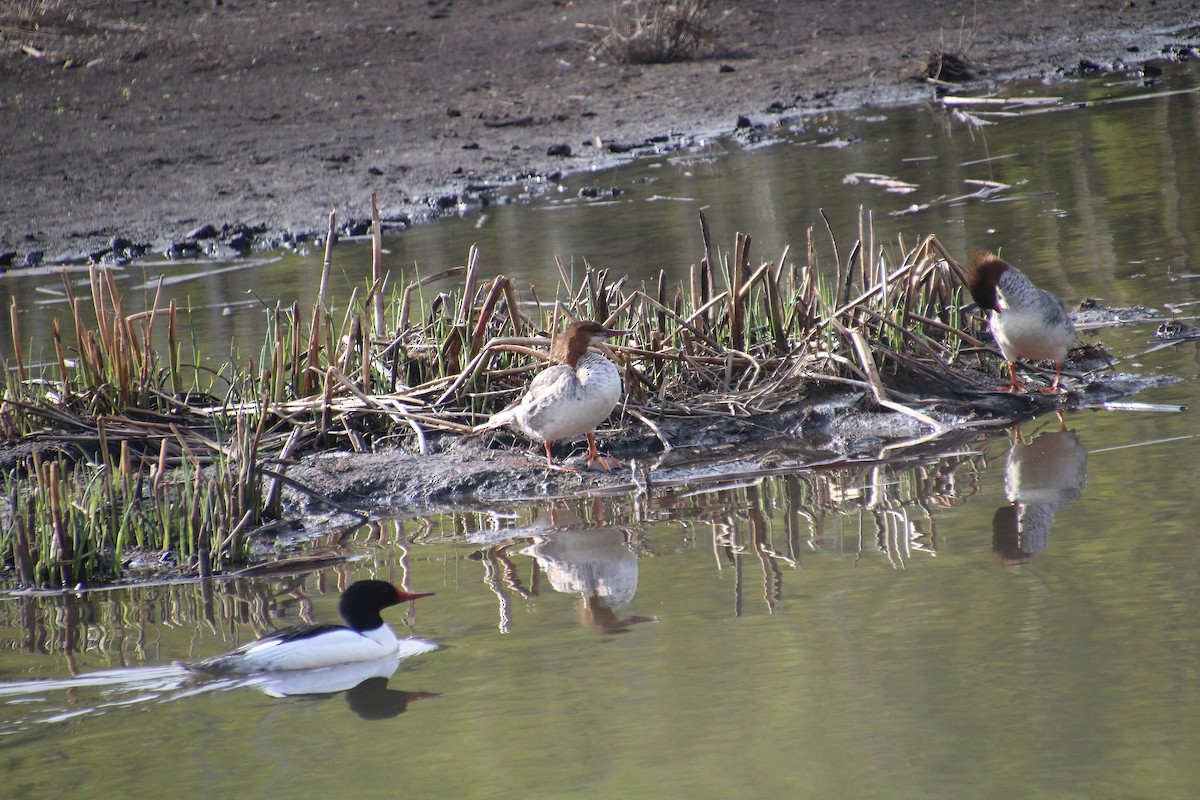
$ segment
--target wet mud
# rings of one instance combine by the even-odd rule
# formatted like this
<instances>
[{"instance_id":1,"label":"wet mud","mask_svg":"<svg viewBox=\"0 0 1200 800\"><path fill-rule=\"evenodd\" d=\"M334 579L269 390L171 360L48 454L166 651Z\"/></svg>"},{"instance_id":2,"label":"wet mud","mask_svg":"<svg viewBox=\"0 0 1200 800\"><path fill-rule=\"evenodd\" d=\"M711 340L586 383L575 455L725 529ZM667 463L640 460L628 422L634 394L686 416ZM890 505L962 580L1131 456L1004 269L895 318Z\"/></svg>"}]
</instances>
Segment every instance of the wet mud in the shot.
<instances>
[{"instance_id":1,"label":"wet mud","mask_svg":"<svg viewBox=\"0 0 1200 800\"><path fill-rule=\"evenodd\" d=\"M617 5L608 0L432 0L400 9L393 2L95 1L79 6L15 3L0 6L0 270L88 259L120 264L147 252L221 257L324 235L329 208L337 209L341 233L363 233L377 192L385 229L394 232L440 215L468 212L497 201L501 193L543 191L565 173L582 172L642 153L686 147L713 135L740 131L744 136L814 111L885 105L933 96L938 87L915 80L937 55L940 78L975 76L981 81L1040 75L1052 81L1157 58L1156 71L1196 55L1195 2L1038 4L1015 13L1010 2L847 0L832 5L751 0L713 6L712 27L718 37L702 57L668 64L616 64L596 51L592 25L604 25ZM28 9L55 6L51 13L28 17Z\"/></svg>"}]
</instances>

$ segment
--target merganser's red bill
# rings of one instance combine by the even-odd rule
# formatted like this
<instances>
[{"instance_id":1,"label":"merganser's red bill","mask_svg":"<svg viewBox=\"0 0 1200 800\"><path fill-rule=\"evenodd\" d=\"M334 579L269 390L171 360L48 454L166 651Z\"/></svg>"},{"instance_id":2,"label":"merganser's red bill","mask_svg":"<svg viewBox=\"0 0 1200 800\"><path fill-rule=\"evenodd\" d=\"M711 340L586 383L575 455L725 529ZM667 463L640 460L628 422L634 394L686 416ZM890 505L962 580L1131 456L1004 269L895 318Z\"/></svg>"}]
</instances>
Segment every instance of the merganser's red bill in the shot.
<instances>
[{"instance_id":1,"label":"merganser's red bill","mask_svg":"<svg viewBox=\"0 0 1200 800\"><path fill-rule=\"evenodd\" d=\"M421 592L413 593L397 590L397 597L400 602L404 602L413 600L424 597L433 596L435 592Z\"/></svg>"}]
</instances>

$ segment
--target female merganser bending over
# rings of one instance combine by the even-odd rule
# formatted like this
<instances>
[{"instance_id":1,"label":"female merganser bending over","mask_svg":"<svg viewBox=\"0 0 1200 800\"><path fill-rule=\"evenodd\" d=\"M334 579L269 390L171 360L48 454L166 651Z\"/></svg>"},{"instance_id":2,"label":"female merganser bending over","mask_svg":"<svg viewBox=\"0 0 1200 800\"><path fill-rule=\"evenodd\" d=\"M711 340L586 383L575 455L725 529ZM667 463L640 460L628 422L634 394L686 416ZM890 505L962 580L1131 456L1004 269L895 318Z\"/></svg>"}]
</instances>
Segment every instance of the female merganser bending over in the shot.
<instances>
[{"instance_id":1,"label":"female merganser bending over","mask_svg":"<svg viewBox=\"0 0 1200 800\"><path fill-rule=\"evenodd\" d=\"M398 589L388 582L377 580L363 580L352 584L343 594L339 603L339 614L348 626L325 624L306 624L288 628L243 646L229 653L187 665L191 670L214 673L247 673L292 670L303 670L377 659L398 652L400 641L382 619L380 610L400 603L432 595L432 592L410 593Z\"/></svg>"},{"instance_id":2,"label":"female merganser bending over","mask_svg":"<svg viewBox=\"0 0 1200 800\"><path fill-rule=\"evenodd\" d=\"M585 434L590 446L586 465L609 471L622 465L617 459L600 455L597 450L593 432L609 415L620 400L622 389L620 373L612 362L602 355L588 351L589 346L629 331L611 329L592 321L579 321L553 337L549 360L554 363L535 377L519 400L494 415L475 431L510 425L526 435L543 442L549 469L570 469L553 464L550 442Z\"/></svg>"},{"instance_id":3,"label":"female merganser bending over","mask_svg":"<svg viewBox=\"0 0 1200 800\"><path fill-rule=\"evenodd\" d=\"M1018 269L988 252L972 254L966 285L980 309L991 310L990 327L1008 364L1010 383L1002 391L1020 392L1022 388L1015 371L1015 363L1018 357L1040 360L1049 359L1055 363L1056 372L1053 384L1039 391L1050 394L1061 392L1060 383L1062 366L1075 339L1075 329L1061 302L1056 296L1037 287Z\"/></svg>"}]
</instances>

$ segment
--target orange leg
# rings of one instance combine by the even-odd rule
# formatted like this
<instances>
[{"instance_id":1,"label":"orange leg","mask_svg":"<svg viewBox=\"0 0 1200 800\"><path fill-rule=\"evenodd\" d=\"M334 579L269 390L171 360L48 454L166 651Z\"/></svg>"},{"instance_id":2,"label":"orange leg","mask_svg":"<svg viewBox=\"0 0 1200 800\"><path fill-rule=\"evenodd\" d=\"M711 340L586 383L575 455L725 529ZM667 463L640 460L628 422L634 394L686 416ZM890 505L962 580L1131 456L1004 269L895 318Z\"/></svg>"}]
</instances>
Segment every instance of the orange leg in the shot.
<instances>
[{"instance_id":1,"label":"orange leg","mask_svg":"<svg viewBox=\"0 0 1200 800\"><path fill-rule=\"evenodd\" d=\"M1058 394L1066 392L1060 386L1061 373L1062 369L1062 364L1056 362L1056 371L1055 378L1052 385L1050 387L1040 389L1039 391L1045 394Z\"/></svg>"},{"instance_id":2,"label":"orange leg","mask_svg":"<svg viewBox=\"0 0 1200 800\"><path fill-rule=\"evenodd\" d=\"M1014 362L1008 362L1008 366L1010 377L1010 383L1000 388L1001 391L1015 393L1022 392L1023 388L1016 374Z\"/></svg>"},{"instance_id":3,"label":"orange leg","mask_svg":"<svg viewBox=\"0 0 1200 800\"><path fill-rule=\"evenodd\" d=\"M544 446L547 458L547 468L553 470L569 472L575 472L575 468L555 464L552 457L551 448L551 444L549 440L544 440Z\"/></svg>"},{"instance_id":4,"label":"orange leg","mask_svg":"<svg viewBox=\"0 0 1200 800\"><path fill-rule=\"evenodd\" d=\"M597 450L593 433L586 433L589 446L589 451L587 459L588 467L594 469L600 469L607 472L618 469L622 466L620 461L614 458L600 455Z\"/></svg>"}]
</instances>

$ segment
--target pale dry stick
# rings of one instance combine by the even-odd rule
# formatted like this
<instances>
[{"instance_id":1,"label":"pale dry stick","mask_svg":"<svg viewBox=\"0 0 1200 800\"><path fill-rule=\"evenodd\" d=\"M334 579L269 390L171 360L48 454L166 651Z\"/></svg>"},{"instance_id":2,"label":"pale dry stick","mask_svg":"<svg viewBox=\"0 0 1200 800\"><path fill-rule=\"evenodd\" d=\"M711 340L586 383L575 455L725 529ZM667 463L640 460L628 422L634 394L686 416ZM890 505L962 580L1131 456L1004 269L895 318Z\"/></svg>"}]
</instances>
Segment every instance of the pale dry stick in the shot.
<instances>
[{"instance_id":1,"label":"pale dry stick","mask_svg":"<svg viewBox=\"0 0 1200 800\"><path fill-rule=\"evenodd\" d=\"M335 239L336 211L331 208L328 219L328 224L325 251L317 302L322 311L328 313L327 298L328 284L332 266L332 251Z\"/></svg>"},{"instance_id":2,"label":"pale dry stick","mask_svg":"<svg viewBox=\"0 0 1200 800\"><path fill-rule=\"evenodd\" d=\"M899 325L876 310L869 308L862 308L861 310L884 326L892 328L903 335L907 341L921 349L931 358L937 358L938 354L928 342L917 336L907 328ZM945 350L945 346L934 342ZM879 334L882 335L882 329Z\"/></svg>"},{"instance_id":3,"label":"pale dry stick","mask_svg":"<svg viewBox=\"0 0 1200 800\"><path fill-rule=\"evenodd\" d=\"M568 278L564 264L559 256L555 255L555 263L558 270L561 282L563 287L566 292L568 298L573 297L573 288ZM557 298L557 289L556 296Z\"/></svg>"},{"instance_id":4,"label":"pale dry stick","mask_svg":"<svg viewBox=\"0 0 1200 800\"><path fill-rule=\"evenodd\" d=\"M749 254L751 243L751 236L738 232L735 238L735 246L733 259L729 263L730 304L728 309L732 350L743 351L745 340L745 312L744 305L745 301L742 289L745 279L745 271L749 262Z\"/></svg>"},{"instance_id":5,"label":"pale dry stick","mask_svg":"<svg viewBox=\"0 0 1200 800\"><path fill-rule=\"evenodd\" d=\"M946 431L946 426L925 414L888 399L888 391L880 376L868 343L862 333L858 329L848 330L839 325L838 326L850 339L859 358L860 364L866 376L876 403L881 406L911 417L929 426L935 431Z\"/></svg>"},{"instance_id":6,"label":"pale dry stick","mask_svg":"<svg viewBox=\"0 0 1200 800\"><path fill-rule=\"evenodd\" d=\"M370 516L345 506L283 474L265 467L259 466L260 471L265 475L286 485L312 499L325 504L341 512L355 517L364 522L369 520Z\"/></svg>"},{"instance_id":7,"label":"pale dry stick","mask_svg":"<svg viewBox=\"0 0 1200 800\"><path fill-rule=\"evenodd\" d=\"M411 283L406 287L402 298L398 328L398 335L403 335L408 328L411 309L411 297L414 292L432 282L464 274L467 269L463 266L456 266Z\"/></svg>"},{"instance_id":8,"label":"pale dry stick","mask_svg":"<svg viewBox=\"0 0 1200 800\"><path fill-rule=\"evenodd\" d=\"M286 472L286 462L290 461L294 453L299 446L303 433L302 427L297 426L292 429L287 438L277 457L278 461L283 462L282 471ZM282 482L279 478L273 478L264 497L263 506L268 509L273 508L277 501Z\"/></svg>"},{"instance_id":9,"label":"pale dry stick","mask_svg":"<svg viewBox=\"0 0 1200 800\"><path fill-rule=\"evenodd\" d=\"M657 425L644 415L632 407L626 406L624 410L651 430L651 431L662 444L664 449L663 454L669 453L673 447L661 431Z\"/></svg>"},{"instance_id":10,"label":"pale dry stick","mask_svg":"<svg viewBox=\"0 0 1200 800\"><path fill-rule=\"evenodd\" d=\"M468 253L462 296L457 314L456 324L465 328L470 324L475 297L479 266L479 251L477 245L472 244Z\"/></svg>"},{"instance_id":11,"label":"pale dry stick","mask_svg":"<svg viewBox=\"0 0 1200 800\"><path fill-rule=\"evenodd\" d=\"M376 193L372 192L371 196L372 216L372 275L374 299L374 339L381 340L386 334L385 329L386 323L383 294L386 278L384 274L383 265L381 222Z\"/></svg>"},{"instance_id":12,"label":"pale dry stick","mask_svg":"<svg viewBox=\"0 0 1200 800\"><path fill-rule=\"evenodd\" d=\"M970 346L984 348L988 347L988 345L967 333L965 330L959 329L935 319L926 317L920 314L912 313L910 318L927 326L933 327L956 336Z\"/></svg>"},{"instance_id":13,"label":"pale dry stick","mask_svg":"<svg viewBox=\"0 0 1200 800\"><path fill-rule=\"evenodd\" d=\"M396 421L403 421L413 430L417 437L419 446L419 452L423 455L428 454L428 446L423 428L407 413L394 406L393 412L380 407L378 403L363 392L356 386L343 374L331 366L329 369L333 377L360 400L364 405L375 410L381 411ZM401 420L396 420L397 415Z\"/></svg>"},{"instance_id":14,"label":"pale dry stick","mask_svg":"<svg viewBox=\"0 0 1200 800\"><path fill-rule=\"evenodd\" d=\"M695 335L700 340L706 343L716 352L723 352L723 348L713 339L700 331L690 322L683 319L671 309L662 305L656 300L638 289L633 294L639 296L644 303L648 304L656 310L662 312ZM694 319L696 315L694 313L691 318Z\"/></svg>"},{"instance_id":15,"label":"pale dry stick","mask_svg":"<svg viewBox=\"0 0 1200 800\"><path fill-rule=\"evenodd\" d=\"M471 359L441 396L432 405L440 408L465 383L474 372L480 362L494 350L504 350L532 356L544 360L548 360L548 354L532 349L532 345L547 345L547 339L540 337L505 337L490 339L475 357Z\"/></svg>"},{"instance_id":16,"label":"pale dry stick","mask_svg":"<svg viewBox=\"0 0 1200 800\"><path fill-rule=\"evenodd\" d=\"M828 318L816 326L817 331L821 330L831 324L848 312L854 310L880 292L881 285L877 284L873 287L866 290L852 301L845 302L839 307L830 312ZM884 281L896 282L905 268L900 266L896 271L885 277Z\"/></svg>"},{"instance_id":17,"label":"pale dry stick","mask_svg":"<svg viewBox=\"0 0 1200 800\"><path fill-rule=\"evenodd\" d=\"M743 283L739 288L737 296L737 300L744 302L747 297L753 289L756 283L764 280L764 275L768 274L774 266L771 262L763 262Z\"/></svg>"}]
</instances>

